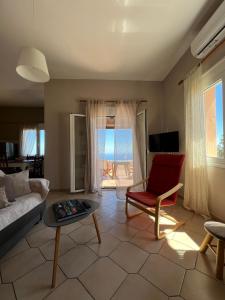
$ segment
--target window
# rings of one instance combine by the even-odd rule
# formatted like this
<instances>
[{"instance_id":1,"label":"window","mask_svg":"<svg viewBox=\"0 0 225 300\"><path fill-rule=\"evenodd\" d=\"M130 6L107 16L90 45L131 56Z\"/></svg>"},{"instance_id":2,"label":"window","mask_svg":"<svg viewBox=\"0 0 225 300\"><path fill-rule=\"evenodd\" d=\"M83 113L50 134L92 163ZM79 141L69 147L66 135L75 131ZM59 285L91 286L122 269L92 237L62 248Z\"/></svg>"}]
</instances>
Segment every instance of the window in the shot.
<instances>
[{"instance_id":1,"label":"window","mask_svg":"<svg viewBox=\"0 0 225 300\"><path fill-rule=\"evenodd\" d=\"M225 130L224 128L225 124L224 119L225 112L224 101L225 96L224 92L225 72L225 61L223 60L210 69L207 73L204 74L202 79L203 87L203 95L205 118L206 142L206 149L208 164L219 167L225 167L225 159L224 134Z\"/></svg>"},{"instance_id":2,"label":"window","mask_svg":"<svg viewBox=\"0 0 225 300\"><path fill-rule=\"evenodd\" d=\"M22 135L21 148L21 155L23 156L27 156L44 155L45 149L45 131L46 130L37 128L38 129L23 129Z\"/></svg>"},{"instance_id":3,"label":"window","mask_svg":"<svg viewBox=\"0 0 225 300\"><path fill-rule=\"evenodd\" d=\"M223 103L222 82L221 80L212 85L208 89L204 91L204 103L205 117L206 139L206 145L207 157L211 157L224 159L224 141L223 118Z\"/></svg>"}]
</instances>

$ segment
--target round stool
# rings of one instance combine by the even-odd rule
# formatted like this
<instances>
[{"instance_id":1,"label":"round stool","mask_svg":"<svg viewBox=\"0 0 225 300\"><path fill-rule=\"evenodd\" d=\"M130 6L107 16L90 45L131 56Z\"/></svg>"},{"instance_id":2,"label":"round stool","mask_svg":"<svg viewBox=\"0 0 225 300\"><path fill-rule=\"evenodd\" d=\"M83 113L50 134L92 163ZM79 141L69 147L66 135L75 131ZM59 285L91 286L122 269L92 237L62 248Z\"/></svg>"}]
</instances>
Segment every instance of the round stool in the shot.
<instances>
[{"instance_id":1,"label":"round stool","mask_svg":"<svg viewBox=\"0 0 225 300\"><path fill-rule=\"evenodd\" d=\"M220 222L212 221L208 221L204 223L204 227L207 233L201 245L200 250L201 253L205 253L208 248L210 248L216 256L216 277L221 280L223 279L224 259L225 239L225 224ZM219 241L217 241L217 246L211 244L211 243L214 237L215 238ZM216 252L215 250L214 248L216 248Z\"/></svg>"}]
</instances>

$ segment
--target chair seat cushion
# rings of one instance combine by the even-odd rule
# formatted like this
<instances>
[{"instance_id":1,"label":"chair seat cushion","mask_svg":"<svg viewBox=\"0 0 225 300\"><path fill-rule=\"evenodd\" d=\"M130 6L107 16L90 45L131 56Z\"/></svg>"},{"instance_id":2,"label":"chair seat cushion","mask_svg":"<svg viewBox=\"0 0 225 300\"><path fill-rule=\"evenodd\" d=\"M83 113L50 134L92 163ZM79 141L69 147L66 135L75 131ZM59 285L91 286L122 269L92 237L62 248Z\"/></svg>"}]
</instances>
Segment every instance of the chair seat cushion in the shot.
<instances>
[{"instance_id":1,"label":"chair seat cushion","mask_svg":"<svg viewBox=\"0 0 225 300\"><path fill-rule=\"evenodd\" d=\"M220 222L212 221L208 221L204 223L204 226L206 230L207 231L212 235L219 239L224 240L225 240L225 224Z\"/></svg>"},{"instance_id":2,"label":"chair seat cushion","mask_svg":"<svg viewBox=\"0 0 225 300\"><path fill-rule=\"evenodd\" d=\"M149 207L155 207L156 205L157 195L154 194L149 192L128 192L127 191L126 196L136 201ZM177 203L173 200L169 199L166 199L161 202L161 206L170 206L175 204Z\"/></svg>"}]
</instances>

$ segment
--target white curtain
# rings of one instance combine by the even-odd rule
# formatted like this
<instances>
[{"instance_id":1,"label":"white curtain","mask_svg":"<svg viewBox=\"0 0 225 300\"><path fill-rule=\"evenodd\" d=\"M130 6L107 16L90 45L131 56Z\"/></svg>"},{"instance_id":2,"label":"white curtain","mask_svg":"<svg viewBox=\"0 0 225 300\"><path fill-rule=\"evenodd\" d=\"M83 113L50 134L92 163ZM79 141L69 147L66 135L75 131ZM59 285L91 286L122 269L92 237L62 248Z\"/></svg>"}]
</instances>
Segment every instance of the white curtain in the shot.
<instances>
[{"instance_id":1,"label":"white curtain","mask_svg":"<svg viewBox=\"0 0 225 300\"><path fill-rule=\"evenodd\" d=\"M85 190L91 192L96 192L98 191L101 195L101 187L104 165L105 141L106 116L105 106L104 101L91 100L87 102L86 110L87 130L87 156L85 178Z\"/></svg>"},{"instance_id":2,"label":"white curtain","mask_svg":"<svg viewBox=\"0 0 225 300\"><path fill-rule=\"evenodd\" d=\"M35 128L25 128L22 130L21 139L21 155L23 156L32 155L36 155L37 153L37 129Z\"/></svg>"},{"instance_id":3,"label":"white curtain","mask_svg":"<svg viewBox=\"0 0 225 300\"><path fill-rule=\"evenodd\" d=\"M142 176L138 144L137 142L136 127L137 105L135 101L119 101L116 106L115 125L115 139L114 160L114 164L116 168L115 174L117 198L124 199L126 191L128 185L135 183L142 180Z\"/></svg>"},{"instance_id":4,"label":"white curtain","mask_svg":"<svg viewBox=\"0 0 225 300\"><path fill-rule=\"evenodd\" d=\"M184 206L200 214L207 216L209 215L208 202L208 187L207 164L206 150L205 127L204 110L203 95L201 85L201 67L199 67L190 73L190 74L184 82L185 115L186 146L185 173Z\"/></svg>"}]
</instances>

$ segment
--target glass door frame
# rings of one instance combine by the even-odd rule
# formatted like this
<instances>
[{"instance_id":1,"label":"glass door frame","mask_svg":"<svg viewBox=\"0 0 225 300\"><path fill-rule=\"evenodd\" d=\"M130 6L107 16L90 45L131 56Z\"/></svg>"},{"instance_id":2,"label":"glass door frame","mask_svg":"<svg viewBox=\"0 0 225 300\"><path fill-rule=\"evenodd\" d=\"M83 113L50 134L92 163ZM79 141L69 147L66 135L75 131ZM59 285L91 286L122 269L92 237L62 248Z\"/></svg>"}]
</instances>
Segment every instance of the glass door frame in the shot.
<instances>
[{"instance_id":1,"label":"glass door frame","mask_svg":"<svg viewBox=\"0 0 225 300\"><path fill-rule=\"evenodd\" d=\"M148 167L147 169L148 163L147 164L148 150L148 144L147 146L148 140L148 127L146 115L146 109L144 109L142 110L137 113L137 117L142 114L144 115L144 119L145 133L145 150L144 154L145 154L144 160L145 164L144 170L143 179L147 177L147 171Z\"/></svg>"},{"instance_id":2,"label":"glass door frame","mask_svg":"<svg viewBox=\"0 0 225 300\"><path fill-rule=\"evenodd\" d=\"M76 165L75 158L76 149L75 148L75 118L78 117L86 118L86 115L82 114L78 114L72 113L70 115L70 192L73 193L83 192L86 189L76 189L75 176Z\"/></svg>"}]
</instances>

